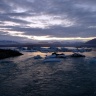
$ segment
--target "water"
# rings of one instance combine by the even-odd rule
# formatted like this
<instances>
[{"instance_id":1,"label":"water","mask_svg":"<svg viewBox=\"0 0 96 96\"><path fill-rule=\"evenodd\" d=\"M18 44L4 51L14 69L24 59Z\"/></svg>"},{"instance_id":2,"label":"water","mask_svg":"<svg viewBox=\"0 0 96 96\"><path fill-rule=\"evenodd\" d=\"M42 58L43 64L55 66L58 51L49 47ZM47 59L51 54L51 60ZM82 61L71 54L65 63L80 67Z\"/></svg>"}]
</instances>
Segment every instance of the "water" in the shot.
<instances>
[{"instance_id":1,"label":"water","mask_svg":"<svg viewBox=\"0 0 96 96\"><path fill-rule=\"evenodd\" d=\"M91 60L92 58L92 57L96 56L96 51L92 51L92 52L83 53L88 57L82 58L71 58L61 59L61 62L49 63L43 63L43 59L37 60L33 59L33 56L39 54L43 57L45 57L46 53L34 52L33 53L29 52L25 52L23 56L19 56L19 57L5 59L0 61L0 96L96 96L96 61ZM66 52L65 54L72 54L67 52Z\"/></svg>"}]
</instances>

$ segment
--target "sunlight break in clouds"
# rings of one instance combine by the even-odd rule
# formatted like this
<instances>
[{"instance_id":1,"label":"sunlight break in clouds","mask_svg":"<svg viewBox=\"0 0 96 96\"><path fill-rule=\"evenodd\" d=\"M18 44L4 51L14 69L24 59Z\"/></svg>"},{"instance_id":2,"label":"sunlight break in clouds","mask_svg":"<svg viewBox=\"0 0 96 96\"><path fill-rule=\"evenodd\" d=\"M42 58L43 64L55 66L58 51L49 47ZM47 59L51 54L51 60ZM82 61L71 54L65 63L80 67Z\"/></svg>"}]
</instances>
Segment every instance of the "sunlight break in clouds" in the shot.
<instances>
[{"instance_id":1,"label":"sunlight break in clouds","mask_svg":"<svg viewBox=\"0 0 96 96\"><path fill-rule=\"evenodd\" d=\"M46 40L61 40L59 41L66 40L79 40L86 41L96 38L94 37L90 37L86 38L78 37L66 38L59 38L47 36L34 36L34 39L39 40L43 40L41 41Z\"/></svg>"},{"instance_id":2,"label":"sunlight break in clouds","mask_svg":"<svg viewBox=\"0 0 96 96\"><path fill-rule=\"evenodd\" d=\"M3 27L4 26L14 26L19 25L21 24L10 21L6 21L2 23L4 23Z\"/></svg>"},{"instance_id":3,"label":"sunlight break in clouds","mask_svg":"<svg viewBox=\"0 0 96 96\"><path fill-rule=\"evenodd\" d=\"M33 40L41 41L48 40L62 40L60 41L65 40L81 40L86 41L96 38L96 37L90 37L86 38L78 37L64 38L57 37L59 38L55 37L53 37L46 35L48 36L36 36L32 35L34 36L30 35L32 36L28 35L24 35L24 33L23 32L19 32L13 31L4 30L5 34L5 35L16 36L24 38L23 37L26 39ZM1 29L0 31L2 31Z\"/></svg>"},{"instance_id":4,"label":"sunlight break in clouds","mask_svg":"<svg viewBox=\"0 0 96 96\"><path fill-rule=\"evenodd\" d=\"M67 39L74 40L80 39L81 40L87 40L92 39L96 37L96 14L96 0L1 0L0 3L1 4L0 9L0 36L4 39L12 37L12 41L14 36L15 40L24 40L21 38L26 38L26 40L56 40L63 40Z\"/></svg>"},{"instance_id":5,"label":"sunlight break in clouds","mask_svg":"<svg viewBox=\"0 0 96 96\"><path fill-rule=\"evenodd\" d=\"M51 25L51 27L54 26L59 25L65 27L69 27L74 25L75 23L75 21L70 20L66 18L62 18L61 16L57 16L45 15L42 15L38 16L33 16L24 18L20 18L18 19L23 19L27 21L31 22L31 24L26 25L32 28L41 28L45 29L50 27Z\"/></svg>"}]
</instances>

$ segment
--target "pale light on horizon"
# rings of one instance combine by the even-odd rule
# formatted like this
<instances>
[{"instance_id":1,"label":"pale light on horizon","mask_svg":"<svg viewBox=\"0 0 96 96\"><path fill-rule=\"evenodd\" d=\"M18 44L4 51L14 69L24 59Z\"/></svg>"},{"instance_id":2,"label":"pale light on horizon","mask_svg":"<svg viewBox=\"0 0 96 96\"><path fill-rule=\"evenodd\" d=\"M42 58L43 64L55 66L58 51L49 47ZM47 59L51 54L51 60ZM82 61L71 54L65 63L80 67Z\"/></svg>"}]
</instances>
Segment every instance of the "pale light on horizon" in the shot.
<instances>
[{"instance_id":1,"label":"pale light on horizon","mask_svg":"<svg viewBox=\"0 0 96 96\"><path fill-rule=\"evenodd\" d=\"M1 29L0 31L2 31L6 34L5 35L15 36L14 37L16 36L28 39L28 40L32 40L43 41L48 41L55 40L59 41L66 40L77 40L86 41L91 40L95 38L96 38L96 37L61 37L63 38L59 37L53 37L49 35L41 36L27 35L24 34L24 32L10 31L6 29L5 30Z\"/></svg>"}]
</instances>

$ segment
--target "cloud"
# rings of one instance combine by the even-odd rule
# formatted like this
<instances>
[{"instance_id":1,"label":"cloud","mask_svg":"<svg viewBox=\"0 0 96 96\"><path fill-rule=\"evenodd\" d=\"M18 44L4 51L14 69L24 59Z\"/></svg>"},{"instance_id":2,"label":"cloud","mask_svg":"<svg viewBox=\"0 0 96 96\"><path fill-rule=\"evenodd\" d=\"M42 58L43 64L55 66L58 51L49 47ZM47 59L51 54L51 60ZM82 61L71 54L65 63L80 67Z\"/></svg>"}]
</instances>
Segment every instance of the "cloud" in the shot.
<instances>
[{"instance_id":1,"label":"cloud","mask_svg":"<svg viewBox=\"0 0 96 96\"><path fill-rule=\"evenodd\" d=\"M24 40L25 37L27 41L31 39L34 40L34 36L36 40L36 36L42 38L50 38L50 40L53 38L58 38L56 39L65 38L74 38L79 37L83 38L96 37L96 31L95 33L96 27L96 18L95 20L96 14L96 0L1 0L0 3L0 36L5 37L7 38L12 37L12 39L16 38L22 40ZM2 33L2 32L4 33L3 35ZM7 34L5 35L4 35L5 33ZM14 33L14 37L13 35Z\"/></svg>"}]
</instances>

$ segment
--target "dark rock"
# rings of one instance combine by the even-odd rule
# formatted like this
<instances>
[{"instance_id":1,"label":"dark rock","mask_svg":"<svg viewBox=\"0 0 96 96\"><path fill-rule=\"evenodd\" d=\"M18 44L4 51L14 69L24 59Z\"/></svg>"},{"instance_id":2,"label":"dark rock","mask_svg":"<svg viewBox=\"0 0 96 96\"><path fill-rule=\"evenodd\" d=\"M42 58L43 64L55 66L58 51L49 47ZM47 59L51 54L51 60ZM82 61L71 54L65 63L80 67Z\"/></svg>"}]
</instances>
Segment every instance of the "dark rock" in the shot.
<instances>
[{"instance_id":1,"label":"dark rock","mask_svg":"<svg viewBox=\"0 0 96 96\"><path fill-rule=\"evenodd\" d=\"M9 49L0 49L0 59L5 59L6 58L18 56L23 55L23 54L18 51Z\"/></svg>"}]
</instances>

